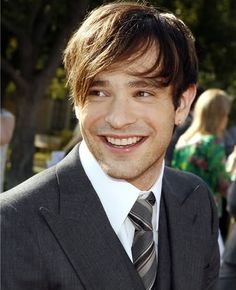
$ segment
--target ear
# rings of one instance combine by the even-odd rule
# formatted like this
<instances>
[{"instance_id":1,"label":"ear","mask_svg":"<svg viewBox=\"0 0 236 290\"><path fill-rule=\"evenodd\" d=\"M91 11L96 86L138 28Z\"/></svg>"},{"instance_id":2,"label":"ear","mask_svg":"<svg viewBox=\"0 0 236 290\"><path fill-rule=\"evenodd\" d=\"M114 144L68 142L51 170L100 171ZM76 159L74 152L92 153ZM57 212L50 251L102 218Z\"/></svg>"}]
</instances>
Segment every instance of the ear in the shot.
<instances>
[{"instance_id":1,"label":"ear","mask_svg":"<svg viewBox=\"0 0 236 290\"><path fill-rule=\"evenodd\" d=\"M195 84L191 84L182 94L180 97L179 101L179 105L175 113L175 125L181 125L185 120L189 113L191 106L192 103L196 95L196 86Z\"/></svg>"}]
</instances>

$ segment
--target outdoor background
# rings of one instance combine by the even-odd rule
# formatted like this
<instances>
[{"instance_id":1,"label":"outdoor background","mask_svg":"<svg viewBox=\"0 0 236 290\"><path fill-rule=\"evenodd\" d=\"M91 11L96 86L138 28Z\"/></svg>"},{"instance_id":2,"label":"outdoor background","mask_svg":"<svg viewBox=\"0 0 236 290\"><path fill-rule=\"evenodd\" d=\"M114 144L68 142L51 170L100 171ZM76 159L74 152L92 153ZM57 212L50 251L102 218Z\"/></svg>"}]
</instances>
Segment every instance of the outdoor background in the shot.
<instances>
[{"instance_id":1,"label":"outdoor background","mask_svg":"<svg viewBox=\"0 0 236 290\"><path fill-rule=\"evenodd\" d=\"M1 0L2 9L1 26L1 42L2 46L1 55L2 66L1 71L1 96L4 107L13 112L16 117L16 126L9 153L9 160L7 168L7 188L12 187L45 167L52 150L60 150L70 140L76 121L65 84L65 75L62 64L62 54L69 37L83 19L88 11L97 6L112 1L86 0ZM165 7L176 14L188 24L195 36L198 55L200 72L198 85L201 91L211 87L223 88L234 97L229 126L236 120L236 108L235 100L236 92L236 0L164 0L162 1L148 1L156 6Z\"/></svg>"}]
</instances>

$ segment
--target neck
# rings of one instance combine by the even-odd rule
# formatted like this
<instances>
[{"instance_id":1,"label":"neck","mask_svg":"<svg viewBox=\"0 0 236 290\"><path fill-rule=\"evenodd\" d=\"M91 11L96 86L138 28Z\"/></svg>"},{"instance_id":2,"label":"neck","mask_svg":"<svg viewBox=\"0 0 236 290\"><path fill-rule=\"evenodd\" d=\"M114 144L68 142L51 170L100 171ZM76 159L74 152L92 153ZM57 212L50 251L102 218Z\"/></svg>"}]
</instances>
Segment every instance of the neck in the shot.
<instances>
[{"instance_id":1,"label":"neck","mask_svg":"<svg viewBox=\"0 0 236 290\"><path fill-rule=\"evenodd\" d=\"M149 191L158 179L160 177L162 168L162 162L158 169L156 169L154 173L153 172L153 168L151 171L150 169L145 172L146 173L139 176L134 178L135 179L131 179L125 180L137 188L142 191Z\"/></svg>"}]
</instances>

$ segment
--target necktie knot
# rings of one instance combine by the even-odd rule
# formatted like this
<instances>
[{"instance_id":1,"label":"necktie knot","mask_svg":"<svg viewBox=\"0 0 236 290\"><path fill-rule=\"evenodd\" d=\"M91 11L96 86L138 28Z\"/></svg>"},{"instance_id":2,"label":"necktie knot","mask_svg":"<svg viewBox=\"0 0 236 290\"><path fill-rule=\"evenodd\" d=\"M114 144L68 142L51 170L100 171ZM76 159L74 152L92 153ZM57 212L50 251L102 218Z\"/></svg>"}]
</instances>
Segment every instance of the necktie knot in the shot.
<instances>
[{"instance_id":1,"label":"necktie knot","mask_svg":"<svg viewBox=\"0 0 236 290\"><path fill-rule=\"evenodd\" d=\"M151 192L146 199L139 199L136 201L129 214L130 219L134 225L136 230L151 231L152 231L152 218L153 206L155 202L155 197L153 193Z\"/></svg>"}]
</instances>

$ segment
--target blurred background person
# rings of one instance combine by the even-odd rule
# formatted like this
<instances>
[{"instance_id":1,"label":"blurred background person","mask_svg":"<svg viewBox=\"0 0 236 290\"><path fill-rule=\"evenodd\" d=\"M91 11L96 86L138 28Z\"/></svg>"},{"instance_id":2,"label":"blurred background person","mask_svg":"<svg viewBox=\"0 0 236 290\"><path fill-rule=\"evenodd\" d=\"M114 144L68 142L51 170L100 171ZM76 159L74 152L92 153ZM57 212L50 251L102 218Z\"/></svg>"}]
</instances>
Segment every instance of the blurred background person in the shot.
<instances>
[{"instance_id":1,"label":"blurred background person","mask_svg":"<svg viewBox=\"0 0 236 290\"><path fill-rule=\"evenodd\" d=\"M232 181L236 179L236 145L235 145L233 150L231 154L228 156L226 164L226 170L230 173Z\"/></svg>"},{"instance_id":2,"label":"blurred background person","mask_svg":"<svg viewBox=\"0 0 236 290\"><path fill-rule=\"evenodd\" d=\"M232 153L236 145L236 123L235 121L234 125L231 126L226 132L224 139L226 154L228 156Z\"/></svg>"},{"instance_id":3,"label":"blurred background person","mask_svg":"<svg viewBox=\"0 0 236 290\"><path fill-rule=\"evenodd\" d=\"M229 97L225 91L218 89L209 89L200 95L195 105L193 115L193 120L190 126L186 131L179 139L176 145L172 162L172 167L191 172L201 177L209 186L214 196L214 199L216 203L220 220L220 228L224 239L227 236L228 224L227 215L226 217L222 215L222 198L225 198L227 193L227 189L231 181L230 175L226 170L226 160L225 149L223 139L224 131L227 125L231 102Z\"/></svg>"},{"instance_id":4,"label":"blurred background person","mask_svg":"<svg viewBox=\"0 0 236 290\"><path fill-rule=\"evenodd\" d=\"M6 168L7 155L8 147L12 137L14 131L15 125L15 118L13 114L9 111L5 109L1 108L0 115L0 192L4 191L3 190L4 184L5 166Z\"/></svg>"}]
</instances>

